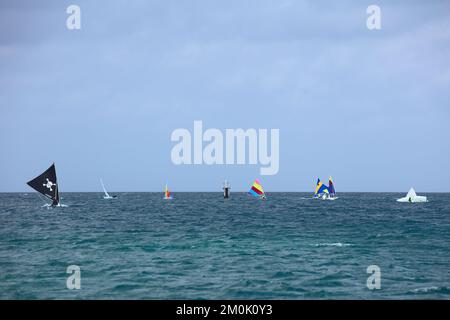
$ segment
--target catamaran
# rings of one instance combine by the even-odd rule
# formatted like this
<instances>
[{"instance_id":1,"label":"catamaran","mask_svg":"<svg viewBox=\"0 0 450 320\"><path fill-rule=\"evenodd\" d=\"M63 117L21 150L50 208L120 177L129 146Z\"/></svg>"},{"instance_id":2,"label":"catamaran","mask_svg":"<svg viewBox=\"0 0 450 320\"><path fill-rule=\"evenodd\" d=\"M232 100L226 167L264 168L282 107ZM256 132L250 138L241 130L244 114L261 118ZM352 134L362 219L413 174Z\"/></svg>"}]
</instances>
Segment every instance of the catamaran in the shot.
<instances>
[{"instance_id":1,"label":"catamaran","mask_svg":"<svg viewBox=\"0 0 450 320\"><path fill-rule=\"evenodd\" d=\"M168 200L172 199L172 197L167 185L167 183L165 187L164 198L162 199Z\"/></svg>"},{"instance_id":2,"label":"catamaran","mask_svg":"<svg viewBox=\"0 0 450 320\"><path fill-rule=\"evenodd\" d=\"M55 164L53 163L48 169L41 174L35 178L27 182L28 185L39 193L43 195L52 201L51 207L59 207L63 206L60 202L59 190L56 173ZM48 203L46 206L50 206Z\"/></svg>"},{"instance_id":3,"label":"catamaran","mask_svg":"<svg viewBox=\"0 0 450 320\"><path fill-rule=\"evenodd\" d=\"M100 177L100 181L104 192L104 194L103 198L106 199L114 199L118 197L115 195L112 196L108 194L108 193L101 178Z\"/></svg>"},{"instance_id":4,"label":"catamaran","mask_svg":"<svg viewBox=\"0 0 450 320\"><path fill-rule=\"evenodd\" d=\"M259 198L265 200L266 198L265 193L259 180L257 179L256 179L253 184L251 188L248 193L249 194L257 198Z\"/></svg>"},{"instance_id":5,"label":"catamaran","mask_svg":"<svg viewBox=\"0 0 450 320\"><path fill-rule=\"evenodd\" d=\"M329 186L327 186L321 182L319 178L317 180L316 187L313 198L317 199L328 200L333 200L337 199L335 190L334 186L331 175L329 178Z\"/></svg>"},{"instance_id":6,"label":"catamaran","mask_svg":"<svg viewBox=\"0 0 450 320\"><path fill-rule=\"evenodd\" d=\"M397 202L407 202L411 203L422 202L428 202L427 197L425 196L418 196L413 188L411 188L405 197L398 199L397 198Z\"/></svg>"}]
</instances>

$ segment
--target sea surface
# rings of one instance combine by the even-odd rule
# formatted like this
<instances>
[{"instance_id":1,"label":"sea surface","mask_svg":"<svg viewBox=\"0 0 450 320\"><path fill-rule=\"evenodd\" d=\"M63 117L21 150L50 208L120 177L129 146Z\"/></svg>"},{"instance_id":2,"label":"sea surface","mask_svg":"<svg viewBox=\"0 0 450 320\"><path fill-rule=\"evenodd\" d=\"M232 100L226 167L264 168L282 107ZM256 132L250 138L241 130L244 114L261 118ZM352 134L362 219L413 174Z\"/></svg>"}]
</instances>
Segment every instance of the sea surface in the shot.
<instances>
[{"instance_id":1,"label":"sea surface","mask_svg":"<svg viewBox=\"0 0 450 320\"><path fill-rule=\"evenodd\" d=\"M0 194L0 299L450 299L450 194L427 194L429 203L398 203L394 200L405 195L392 193L341 193L336 201L312 200L310 193L268 193L267 202L252 198L244 193L232 193L230 199L223 199L221 193L175 193L173 200L162 200L162 193L118 193L118 199L104 200L101 193L62 193L62 201L67 207L49 209L41 206L43 202L36 193ZM78 265L81 271L81 289L69 290L66 286L68 265ZM377 265L381 272L381 289L369 290L367 267Z\"/></svg>"}]
</instances>

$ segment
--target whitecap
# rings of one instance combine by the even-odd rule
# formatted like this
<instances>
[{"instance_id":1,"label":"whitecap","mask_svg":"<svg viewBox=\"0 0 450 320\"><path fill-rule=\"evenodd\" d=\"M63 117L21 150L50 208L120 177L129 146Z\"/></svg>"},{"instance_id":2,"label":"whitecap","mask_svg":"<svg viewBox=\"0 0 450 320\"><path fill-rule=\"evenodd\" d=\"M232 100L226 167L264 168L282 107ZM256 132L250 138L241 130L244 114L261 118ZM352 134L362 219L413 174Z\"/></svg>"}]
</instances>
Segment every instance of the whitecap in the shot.
<instances>
[{"instance_id":1,"label":"whitecap","mask_svg":"<svg viewBox=\"0 0 450 320\"><path fill-rule=\"evenodd\" d=\"M343 247L352 246L352 244L348 243L343 243L338 242L334 243L323 243L313 244L313 246L317 247L326 246L330 246Z\"/></svg>"},{"instance_id":2,"label":"whitecap","mask_svg":"<svg viewBox=\"0 0 450 320\"><path fill-rule=\"evenodd\" d=\"M431 286L429 287L417 288L410 291L410 292L415 293L427 293L437 291L441 290L440 289L440 288L436 286Z\"/></svg>"}]
</instances>

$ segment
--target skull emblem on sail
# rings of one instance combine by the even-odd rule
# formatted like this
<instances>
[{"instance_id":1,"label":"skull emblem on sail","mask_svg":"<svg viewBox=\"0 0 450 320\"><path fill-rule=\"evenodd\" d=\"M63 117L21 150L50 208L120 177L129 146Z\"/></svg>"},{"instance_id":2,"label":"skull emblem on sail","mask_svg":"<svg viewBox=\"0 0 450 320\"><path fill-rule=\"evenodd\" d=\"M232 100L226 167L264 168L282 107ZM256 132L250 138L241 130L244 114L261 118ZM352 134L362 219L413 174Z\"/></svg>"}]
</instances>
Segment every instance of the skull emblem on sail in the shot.
<instances>
[{"instance_id":1,"label":"skull emblem on sail","mask_svg":"<svg viewBox=\"0 0 450 320\"><path fill-rule=\"evenodd\" d=\"M47 178L46 180L48 181L42 185L46 187L51 191L53 191L52 187L56 185L56 183L54 183Z\"/></svg>"}]
</instances>

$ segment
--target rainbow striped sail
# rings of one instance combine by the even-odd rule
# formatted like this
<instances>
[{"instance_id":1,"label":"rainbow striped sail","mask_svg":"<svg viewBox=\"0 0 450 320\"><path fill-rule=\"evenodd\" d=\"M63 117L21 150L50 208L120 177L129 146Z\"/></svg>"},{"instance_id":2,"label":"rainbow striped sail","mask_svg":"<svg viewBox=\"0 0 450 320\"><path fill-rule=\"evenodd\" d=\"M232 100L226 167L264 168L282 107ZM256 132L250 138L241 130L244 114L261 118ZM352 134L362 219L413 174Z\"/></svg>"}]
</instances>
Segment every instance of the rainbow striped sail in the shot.
<instances>
[{"instance_id":1,"label":"rainbow striped sail","mask_svg":"<svg viewBox=\"0 0 450 320\"><path fill-rule=\"evenodd\" d=\"M257 179L256 179L253 184L251 188L248 193L253 196L258 198L262 198L265 199L266 197L263 189L259 180Z\"/></svg>"},{"instance_id":2,"label":"rainbow striped sail","mask_svg":"<svg viewBox=\"0 0 450 320\"><path fill-rule=\"evenodd\" d=\"M329 192L331 197L335 197L336 194L334 186L331 175L329 178L329 187L328 185Z\"/></svg>"}]
</instances>

